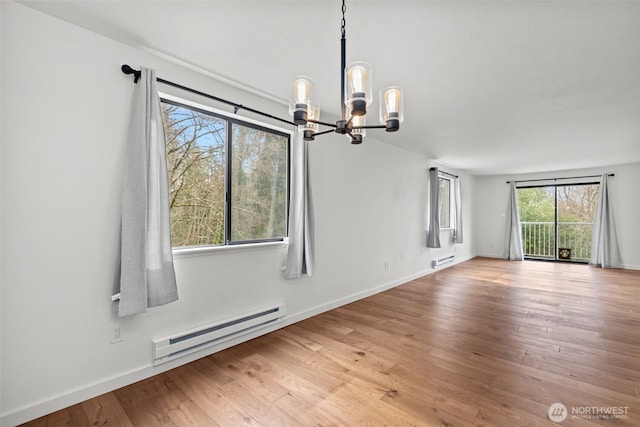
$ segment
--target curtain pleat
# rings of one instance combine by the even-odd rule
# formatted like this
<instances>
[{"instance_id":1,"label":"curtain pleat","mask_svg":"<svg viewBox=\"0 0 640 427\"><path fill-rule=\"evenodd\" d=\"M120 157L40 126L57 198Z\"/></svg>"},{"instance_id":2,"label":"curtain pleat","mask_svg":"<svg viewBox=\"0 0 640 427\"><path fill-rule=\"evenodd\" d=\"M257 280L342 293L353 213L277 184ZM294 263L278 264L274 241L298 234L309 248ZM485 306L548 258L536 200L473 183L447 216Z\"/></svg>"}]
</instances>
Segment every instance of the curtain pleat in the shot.
<instances>
[{"instance_id":1,"label":"curtain pleat","mask_svg":"<svg viewBox=\"0 0 640 427\"><path fill-rule=\"evenodd\" d=\"M620 255L613 213L613 207L610 198L608 179L608 174L603 174L601 179L593 231L592 238L591 255L589 265L607 268L622 268L622 261Z\"/></svg>"},{"instance_id":2,"label":"curtain pleat","mask_svg":"<svg viewBox=\"0 0 640 427\"><path fill-rule=\"evenodd\" d=\"M440 239L439 207L439 181L438 168L433 167L429 171L429 224L427 236L427 247L432 248L441 248Z\"/></svg>"},{"instance_id":3,"label":"curtain pleat","mask_svg":"<svg viewBox=\"0 0 640 427\"><path fill-rule=\"evenodd\" d=\"M299 279L304 275L313 276L313 238L314 234L313 211L311 192L311 185L309 177L309 159L308 154L309 142L304 140L302 132L296 130L291 148L292 152L289 215L289 238L287 257L284 275L286 279Z\"/></svg>"},{"instance_id":4,"label":"curtain pleat","mask_svg":"<svg viewBox=\"0 0 640 427\"><path fill-rule=\"evenodd\" d=\"M519 218L519 213L516 183L511 181L509 199L506 216L505 245L505 258L509 260L524 260L523 250L521 226Z\"/></svg>"},{"instance_id":5,"label":"curtain pleat","mask_svg":"<svg viewBox=\"0 0 640 427\"><path fill-rule=\"evenodd\" d=\"M462 216L461 193L461 187L460 178L455 178L454 183L454 192L455 214L455 225L453 238L455 243L459 244L463 243L463 229Z\"/></svg>"},{"instance_id":6,"label":"curtain pleat","mask_svg":"<svg viewBox=\"0 0 640 427\"><path fill-rule=\"evenodd\" d=\"M115 283L114 294L119 294L119 300L115 300L114 309L121 317L145 312L147 308L169 303L178 299L178 295L171 246L169 191L166 161L166 148L161 113L160 100L157 92L155 71L147 68L141 68L141 77L135 88L131 121L127 139L126 158L123 173L119 262L119 269Z\"/></svg>"}]
</instances>

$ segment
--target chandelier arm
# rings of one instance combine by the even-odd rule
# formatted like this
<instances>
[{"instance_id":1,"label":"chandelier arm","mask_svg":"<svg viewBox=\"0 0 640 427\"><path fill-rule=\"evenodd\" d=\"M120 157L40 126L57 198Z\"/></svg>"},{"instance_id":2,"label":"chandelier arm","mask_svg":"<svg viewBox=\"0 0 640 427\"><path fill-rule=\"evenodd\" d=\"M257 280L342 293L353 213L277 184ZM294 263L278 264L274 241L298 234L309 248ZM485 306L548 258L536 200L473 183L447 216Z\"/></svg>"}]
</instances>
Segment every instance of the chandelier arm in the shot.
<instances>
[{"instance_id":1,"label":"chandelier arm","mask_svg":"<svg viewBox=\"0 0 640 427\"><path fill-rule=\"evenodd\" d=\"M326 134L335 132L335 130L333 129L328 129L330 130L320 131L322 132L313 133L313 137L314 137Z\"/></svg>"},{"instance_id":2,"label":"chandelier arm","mask_svg":"<svg viewBox=\"0 0 640 427\"><path fill-rule=\"evenodd\" d=\"M386 128L386 125L366 125L362 126L352 126L352 129L381 129Z\"/></svg>"},{"instance_id":3,"label":"chandelier arm","mask_svg":"<svg viewBox=\"0 0 640 427\"><path fill-rule=\"evenodd\" d=\"M326 122L322 121L318 121L313 119L307 119L307 122L311 123L318 124L335 128L338 126L334 123Z\"/></svg>"},{"instance_id":4,"label":"chandelier arm","mask_svg":"<svg viewBox=\"0 0 640 427\"><path fill-rule=\"evenodd\" d=\"M347 127L350 127L352 122L354 118L354 116L350 116L346 124Z\"/></svg>"}]
</instances>

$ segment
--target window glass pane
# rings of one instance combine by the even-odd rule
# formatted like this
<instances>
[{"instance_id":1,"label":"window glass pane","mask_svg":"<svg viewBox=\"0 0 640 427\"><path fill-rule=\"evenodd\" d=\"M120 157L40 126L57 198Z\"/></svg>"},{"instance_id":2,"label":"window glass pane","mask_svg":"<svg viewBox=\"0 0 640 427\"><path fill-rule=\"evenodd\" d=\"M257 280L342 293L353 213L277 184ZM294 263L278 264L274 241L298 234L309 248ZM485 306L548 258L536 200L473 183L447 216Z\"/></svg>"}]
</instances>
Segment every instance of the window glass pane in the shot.
<instances>
[{"instance_id":1,"label":"window glass pane","mask_svg":"<svg viewBox=\"0 0 640 427\"><path fill-rule=\"evenodd\" d=\"M182 106L178 106L163 102L163 118L167 148L167 165L170 191L172 247L215 245L224 244L225 190L225 156L226 120Z\"/></svg>"},{"instance_id":2,"label":"window glass pane","mask_svg":"<svg viewBox=\"0 0 640 427\"><path fill-rule=\"evenodd\" d=\"M521 224L522 239L524 255L526 257L554 259L555 255L556 238L555 225L555 186L546 186L548 187L517 188L519 217Z\"/></svg>"},{"instance_id":3,"label":"window glass pane","mask_svg":"<svg viewBox=\"0 0 640 427\"><path fill-rule=\"evenodd\" d=\"M451 180L444 178L439 178L439 214L440 228L450 228L451 224L450 223L451 219L450 208L451 204L450 201L450 188Z\"/></svg>"},{"instance_id":4,"label":"window glass pane","mask_svg":"<svg viewBox=\"0 0 640 427\"><path fill-rule=\"evenodd\" d=\"M562 185L557 187L557 254L560 259L573 261L588 262L591 256L591 247L593 226L599 190L599 184L580 184L576 185Z\"/></svg>"},{"instance_id":5,"label":"window glass pane","mask_svg":"<svg viewBox=\"0 0 640 427\"><path fill-rule=\"evenodd\" d=\"M286 236L287 203L287 159L288 137L263 130L237 124L233 124L231 153L232 158L231 171L231 241L248 241L281 238Z\"/></svg>"}]
</instances>

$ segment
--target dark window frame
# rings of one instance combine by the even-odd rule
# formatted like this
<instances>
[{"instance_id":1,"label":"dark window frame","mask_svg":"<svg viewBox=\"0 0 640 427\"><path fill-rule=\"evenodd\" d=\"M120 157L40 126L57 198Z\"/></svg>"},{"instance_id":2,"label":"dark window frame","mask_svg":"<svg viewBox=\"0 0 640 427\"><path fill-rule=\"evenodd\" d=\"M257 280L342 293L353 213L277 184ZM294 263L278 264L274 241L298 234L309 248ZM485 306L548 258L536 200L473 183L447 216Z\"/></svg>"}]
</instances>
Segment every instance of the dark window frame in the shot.
<instances>
[{"instance_id":1,"label":"dark window frame","mask_svg":"<svg viewBox=\"0 0 640 427\"><path fill-rule=\"evenodd\" d=\"M560 245L559 244L559 225L563 222L559 222L559 217L558 212L559 208L558 201L558 187L583 186L598 186L598 191L599 191L601 183L600 181L586 181L582 182L577 182L544 184L516 185L516 197L520 197L518 191L522 189L553 188L553 202L554 216L553 220L554 228L554 254L553 259L542 256L534 256L524 255L524 260L534 260L554 262L567 262L579 264L589 264L589 260L564 260L560 259L559 254ZM525 240L523 236L523 248L525 245ZM548 180L553 182L553 178ZM523 221L520 217L518 221ZM594 209L597 209L597 205Z\"/></svg>"},{"instance_id":2,"label":"dark window frame","mask_svg":"<svg viewBox=\"0 0 640 427\"><path fill-rule=\"evenodd\" d=\"M195 248L199 249L208 247L215 248L230 246L237 246L260 243L283 242L288 238L289 228L289 206L291 186L291 154L292 132L288 132L276 127L261 122L244 120L233 114L224 112L205 105L199 108L197 103L170 95L160 93L160 102L182 108L188 109L226 121L226 132L224 144L225 167L224 180L225 191L224 210L224 239L223 243L215 245L179 246L172 249L176 250L189 249ZM237 240L232 239L232 204L233 142L233 126L241 126L277 135L286 138L286 171L285 222L285 236L277 237L261 239Z\"/></svg>"}]
</instances>

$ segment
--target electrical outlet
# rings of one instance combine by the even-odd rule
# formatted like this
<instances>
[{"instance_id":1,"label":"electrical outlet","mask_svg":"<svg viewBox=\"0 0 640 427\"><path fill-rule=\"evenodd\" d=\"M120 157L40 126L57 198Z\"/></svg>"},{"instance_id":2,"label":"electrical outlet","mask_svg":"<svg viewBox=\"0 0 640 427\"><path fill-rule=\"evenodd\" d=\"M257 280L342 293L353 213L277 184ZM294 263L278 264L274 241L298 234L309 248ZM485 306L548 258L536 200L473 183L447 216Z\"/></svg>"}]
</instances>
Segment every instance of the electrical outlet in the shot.
<instances>
[{"instance_id":1,"label":"electrical outlet","mask_svg":"<svg viewBox=\"0 0 640 427\"><path fill-rule=\"evenodd\" d=\"M385 261L384 266L384 271L388 271L389 269L389 262L387 261Z\"/></svg>"},{"instance_id":2,"label":"electrical outlet","mask_svg":"<svg viewBox=\"0 0 640 427\"><path fill-rule=\"evenodd\" d=\"M112 325L110 329L110 343L115 343L123 341L122 333L122 329L120 325Z\"/></svg>"}]
</instances>

